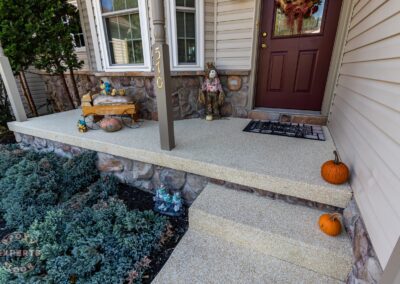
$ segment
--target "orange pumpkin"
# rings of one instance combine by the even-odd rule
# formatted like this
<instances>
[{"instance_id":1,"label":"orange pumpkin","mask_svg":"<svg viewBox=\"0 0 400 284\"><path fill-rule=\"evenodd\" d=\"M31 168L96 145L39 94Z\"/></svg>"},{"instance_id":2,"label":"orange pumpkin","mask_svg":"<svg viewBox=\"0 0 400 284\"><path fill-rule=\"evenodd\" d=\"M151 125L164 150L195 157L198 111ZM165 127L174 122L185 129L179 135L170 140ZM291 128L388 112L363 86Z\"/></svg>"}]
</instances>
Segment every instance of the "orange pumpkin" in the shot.
<instances>
[{"instance_id":1,"label":"orange pumpkin","mask_svg":"<svg viewBox=\"0 0 400 284\"><path fill-rule=\"evenodd\" d=\"M332 214L324 214L320 216L319 221L319 226L321 230L325 233L330 236L336 236L340 235L342 228L342 226L340 220L340 214L338 213L334 213Z\"/></svg>"},{"instance_id":2,"label":"orange pumpkin","mask_svg":"<svg viewBox=\"0 0 400 284\"><path fill-rule=\"evenodd\" d=\"M348 167L343 163L339 160L339 157L337 151L334 151L335 159L324 163L321 168L321 175L324 179L326 181L332 184L338 184L336 185L342 184L348 181L350 173Z\"/></svg>"}]
</instances>

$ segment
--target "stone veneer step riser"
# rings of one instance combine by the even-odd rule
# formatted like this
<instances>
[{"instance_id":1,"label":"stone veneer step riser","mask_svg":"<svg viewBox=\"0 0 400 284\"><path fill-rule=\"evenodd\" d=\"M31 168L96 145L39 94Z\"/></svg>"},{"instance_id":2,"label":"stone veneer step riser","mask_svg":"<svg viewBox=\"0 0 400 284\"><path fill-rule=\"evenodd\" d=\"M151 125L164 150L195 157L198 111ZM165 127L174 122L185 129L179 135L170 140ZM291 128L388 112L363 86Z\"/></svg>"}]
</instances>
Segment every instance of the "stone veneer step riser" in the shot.
<instances>
[{"instance_id":1,"label":"stone veneer step riser","mask_svg":"<svg viewBox=\"0 0 400 284\"><path fill-rule=\"evenodd\" d=\"M341 281L345 281L351 269L352 264L352 260L345 256L340 255L336 255L334 251L324 250L297 242L278 235L274 235L264 231L219 217L208 214L203 211L191 208L189 212L190 228L222 239L236 244L277 258L314 271L321 274L337 279Z\"/></svg>"}]
</instances>

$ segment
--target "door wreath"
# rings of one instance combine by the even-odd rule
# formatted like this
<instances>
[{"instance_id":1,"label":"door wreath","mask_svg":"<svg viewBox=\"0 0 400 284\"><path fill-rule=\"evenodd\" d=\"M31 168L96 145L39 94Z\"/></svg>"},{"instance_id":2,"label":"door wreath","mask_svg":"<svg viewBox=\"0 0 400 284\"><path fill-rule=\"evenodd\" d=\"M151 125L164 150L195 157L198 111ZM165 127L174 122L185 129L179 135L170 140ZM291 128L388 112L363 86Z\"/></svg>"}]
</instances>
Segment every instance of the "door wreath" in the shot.
<instances>
[{"instance_id":1,"label":"door wreath","mask_svg":"<svg viewBox=\"0 0 400 284\"><path fill-rule=\"evenodd\" d=\"M292 33L294 32L294 24L297 19L297 31L300 35L303 25L303 19L309 17L318 11L321 0L276 0L276 3L282 12L282 13L286 15L287 19L288 25L291 29Z\"/></svg>"}]
</instances>

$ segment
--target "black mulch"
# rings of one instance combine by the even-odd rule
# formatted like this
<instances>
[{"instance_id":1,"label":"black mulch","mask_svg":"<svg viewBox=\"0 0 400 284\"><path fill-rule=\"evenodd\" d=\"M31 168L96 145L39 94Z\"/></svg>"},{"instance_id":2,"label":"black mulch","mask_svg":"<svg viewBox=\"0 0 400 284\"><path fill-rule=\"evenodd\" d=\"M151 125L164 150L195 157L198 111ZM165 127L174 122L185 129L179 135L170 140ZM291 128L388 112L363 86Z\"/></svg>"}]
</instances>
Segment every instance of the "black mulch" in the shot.
<instances>
[{"instance_id":1,"label":"black mulch","mask_svg":"<svg viewBox=\"0 0 400 284\"><path fill-rule=\"evenodd\" d=\"M14 132L8 132L0 134L0 144L12 144L16 143L14 134L12 133Z\"/></svg>"},{"instance_id":2,"label":"black mulch","mask_svg":"<svg viewBox=\"0 0 400 284\"><path fill-rule=\"evenodd\" d=\"M170 224L168 231L169 231L169 237L163 244L160 250L153 252L149 257L151 260L150 267L146 272L142 280L143 283L150 283L161 269L172 253L178 243L188 229L188 212L186 207L185 209L185 214L180 217L167 217ZM124 200L129 209L148 210L152 210L154 205L153 194L142 191L121 183L118 195L120 199Z\"/></svg>"}]
</instances>

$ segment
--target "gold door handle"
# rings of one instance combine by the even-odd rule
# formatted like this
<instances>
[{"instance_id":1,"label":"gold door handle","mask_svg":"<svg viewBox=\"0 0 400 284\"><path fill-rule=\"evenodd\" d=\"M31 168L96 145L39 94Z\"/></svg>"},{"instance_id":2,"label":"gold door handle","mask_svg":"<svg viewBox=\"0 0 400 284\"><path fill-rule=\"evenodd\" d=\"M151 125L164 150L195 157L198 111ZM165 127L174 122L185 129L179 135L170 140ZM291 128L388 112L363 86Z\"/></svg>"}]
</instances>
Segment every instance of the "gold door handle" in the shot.
<instances>
[{"instance_id":1,"label":"gold door handle","mask_svg":"<svg viewBox=\"0 0 400 284\"><path fill-rule=\"evenodd\" d=\"M262 35L263 37L267 37L268 33L267 35L267 32L263 32Z\"/></svg>"},{"instance_id":2,"label":"gold door handle","mask_svg":"<svg viewBox=\"0 0 400 284\"><path fill-rule=\"evenodd\" d=\"M267 44L266 43L262 43L261 47L264 49L268 48L267 47Z\"/></svg>"}]
</instances>

